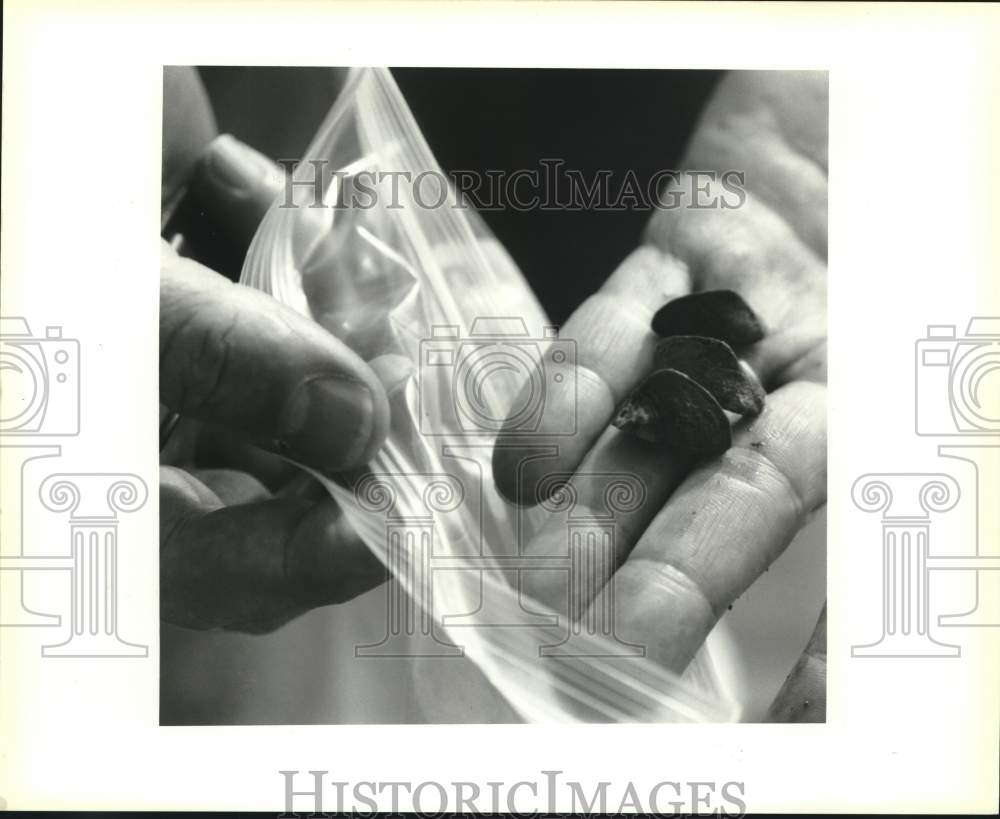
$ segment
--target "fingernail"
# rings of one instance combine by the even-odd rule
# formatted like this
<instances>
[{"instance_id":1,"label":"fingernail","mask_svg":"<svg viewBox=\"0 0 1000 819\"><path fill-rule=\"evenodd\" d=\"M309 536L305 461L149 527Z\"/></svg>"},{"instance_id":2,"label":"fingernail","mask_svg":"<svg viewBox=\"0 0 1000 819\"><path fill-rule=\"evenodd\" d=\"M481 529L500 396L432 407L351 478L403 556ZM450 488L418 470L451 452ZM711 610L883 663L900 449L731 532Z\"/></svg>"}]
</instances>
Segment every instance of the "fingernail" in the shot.
<instances>
[{"instance_id":1,"label":"fingernail","mask_svg":"<svg viewBox=\"0 0 1000 819\"><path fill-rule=\"evenodd\" d=\"M261 182L266 181L275 171L266 158L228 134L222 134L213 141L206 152L204 167L211 181L217 186L223 188L231 195L239 198L248 197L259 189Z\"/></svg>"},{"instance_id":2,"label":"fingernail","mask_svg":"<svg viewBox=\"0 0 1000 819\"><path fill-rule=\"evenodd\" d=\"M306 463L325 471L339 471L354 465L368 447L372 435L374 403L370 389L362 382L336 376L320 376L305 381L297 387L287 402L281 418L279 447Z\"/></svg>"}]
</instances>

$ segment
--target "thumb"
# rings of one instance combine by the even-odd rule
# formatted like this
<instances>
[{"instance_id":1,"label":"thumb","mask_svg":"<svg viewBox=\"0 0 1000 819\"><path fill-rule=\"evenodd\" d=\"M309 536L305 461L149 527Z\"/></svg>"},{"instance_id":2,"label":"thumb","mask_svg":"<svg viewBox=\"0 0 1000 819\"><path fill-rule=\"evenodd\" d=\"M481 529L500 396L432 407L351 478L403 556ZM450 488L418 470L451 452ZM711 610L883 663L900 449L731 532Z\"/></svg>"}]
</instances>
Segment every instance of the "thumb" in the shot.
<instances>
[{"instance_id":1,"label":"thumb","mask_svg":"<svg viewBox=\"0 0 1000 819\"><path fill-rule=\"evenodd\" d=\"M166 243L161 244L160 399L172 411L239 430L259 446L291 457L324 472L336 472L367 462L381 445L388 429L389 409L384 390L371 369L352 351L313 322L262 293L235 284L190 259L180 258Z\"/></svg>"}]
</instances>

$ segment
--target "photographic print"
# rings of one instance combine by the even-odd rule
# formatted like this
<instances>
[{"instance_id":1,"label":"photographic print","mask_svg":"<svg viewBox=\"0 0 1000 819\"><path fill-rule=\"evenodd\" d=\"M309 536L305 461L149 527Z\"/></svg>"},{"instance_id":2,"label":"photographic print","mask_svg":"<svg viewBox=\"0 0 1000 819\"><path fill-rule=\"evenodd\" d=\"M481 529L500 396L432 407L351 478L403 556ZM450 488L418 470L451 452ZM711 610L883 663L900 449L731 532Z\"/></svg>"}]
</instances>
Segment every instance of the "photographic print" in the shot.
<instances>
[{"instance_id":1,"label":"photographic print","mask_svg":"<svg viewBox=\"0 0 1000 819\"><path fill-rule=\"evenodd\" d=\"M614 722L825 721L825 532L826 418L827 75L823 72L656 71L563 69L203 68L164 68L163 263L160 321L163 483L161 494L161 719L164 724L567 721Z\"/></svg>"},{"instance_id":2,"label":"photographic print","mask_svg":"<svg viewBox=\"0 0 1000 819\"><path fill-rule=\"evenodd\" d=\"M258 811L278 815L627 815L795 813L992 813L1000 808L1000 541L993 499L1000 483L1000 305L996 191L1000 180L1000 17L992 4L403 2L102 3L8 0L4 8L0 329L0 811Z\"/></svg>"}]
</instances>

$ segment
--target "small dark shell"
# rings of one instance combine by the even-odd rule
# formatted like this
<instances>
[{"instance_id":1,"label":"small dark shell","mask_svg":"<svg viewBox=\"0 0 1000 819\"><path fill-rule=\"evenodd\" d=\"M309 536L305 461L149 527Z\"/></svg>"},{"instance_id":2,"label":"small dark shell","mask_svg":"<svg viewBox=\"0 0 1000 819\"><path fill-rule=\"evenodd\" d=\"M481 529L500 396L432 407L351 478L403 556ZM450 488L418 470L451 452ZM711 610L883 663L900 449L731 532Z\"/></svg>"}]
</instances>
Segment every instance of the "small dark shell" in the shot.
<instances>
[{"instance_id":1,"label":"small dark shell","mask_svg":"<svg viewBox=\"0 0 1000 819\"><path fill-rule=\"evenodd\" d=\"M673 369L659 369L648 376L620 407L612 422L616 427L643 440L667 444L671 448L681 452L705 456L719 455L731 447L732 437L729 421L718 401L703 387L683 373Z\"/></svg>"},{"instance_id":2,"label":"small dark shell","mask_svg":"<svg viewBox=\"0 0 1000 819\"><path fill-rule=\"evenodd\" d=\"M744 415L757 415L763 407L765 396L764 390L753 371L738 359L730 346L721 340L699 336L671 336L660 340L656 348L654 360L656 369L670 368L685 374L707 389L718 401L725 410Z\"/></svg>"},{"instance_id":3,"label":"small dark shell","mask_svg":"<svg viewBox=\"0 0 1000 819\"><path fill-rule=\"evenodd\" d=\"M694 293L672 300L657 311L652 322L652 329L660 336L694 335L720 339L734 348L740 348L755 343L764 337L764 329L758 317L741 296L730 290L713 290Z\"/></svg>"}]
</instances>

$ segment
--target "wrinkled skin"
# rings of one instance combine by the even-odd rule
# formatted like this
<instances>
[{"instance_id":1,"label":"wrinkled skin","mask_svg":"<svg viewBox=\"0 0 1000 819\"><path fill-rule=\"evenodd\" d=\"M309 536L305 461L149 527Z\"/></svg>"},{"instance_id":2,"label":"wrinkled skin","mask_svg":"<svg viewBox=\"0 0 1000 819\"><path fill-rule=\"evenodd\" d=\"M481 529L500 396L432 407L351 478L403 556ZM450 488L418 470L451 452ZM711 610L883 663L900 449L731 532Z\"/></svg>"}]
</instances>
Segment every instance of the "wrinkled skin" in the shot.
<instances>
[{"instance_id":1,"label":"wrinkled skin","mask_svg":"<svg viewBox=\"0 0 1000 819\"><path fill-rule=\"evenodd\" d=\"M164 242L161 251L160 326L160 412L175 411L183 415L161 457L160 511L161 616L168 622L196 629L223 628L252 632L270 631L311 608L349 599L384 580L385 569L344 521L340 510L316 481L278 456L282 454L328 474L362 465L378 450L388 430L389 412L383 381L395 377L390 370L377 373L342 343L313 322L263 294L232 283L193 259L183 258ZM193 69L167 68L164 75L163 223L186 189L208 221L229 238L245 245L282 184L282 176L273 162L230 137L217 137L211 107Z\"/></svg>"},{"instance_id":2,"label":"wrinkled skin","mask_svg":"<svg viewBox=\"0 0 1000 819\"><path fill-rule=\"evenodd\" d=\"M618 519L616 590L621 609L617 624L621 639L644 644L655 660L678 672L687 665L722 612L781 553L808 515L825 501L825 387L827 88L825 75L749 71L725 77L693 136L683 168L745 171L746 199L739 208L679 208L654 212L641 245L572 316L561 333L578 344L577 434L558 440L559 456L538 470L518 471L517 447L498 451L493 462L498 485L509 498L531 499L545 473L576 471L582 502L601 502L585 476L599 471L638 474L648 490L645 504ZM266 631L317 605L344 600L380 581L385 574L315 484L275 456L280 405L241 419L238 411L247 403L208 391L193 402L203 421L184 421L166 457L187 468L164 467L161 497L164 617L191 626ZM728 288L738 291L764 320L768 337L737 354L751 364L770 392L764 413L737 426L732 449L719 458L699 463L624 435L608 425L615 409L650 370L656 339L649 327L653 311L671 298L694 290ZM364 385L374 394L372 433L347 459L360 464L375 450L388 422L379 384L393 378L367 368L346 350L300 326L314 359ZM165 134L164 198L189 175L198 146L215 133L203 96L188 88L175 110L188 110L181 120L201 117L200 136L171 141L169 122ZM202 267L164 252L164 278L195 305L210 291L233 294ZM219 190L216 211L244 208L248 220L259 219L274 187L249 161L242 195ZM565 532L543 529L528 550L538 553L565 546ZM561 590L536 577L528 591L558 609ZM306 462L337 442L321 442L294 454ZM548 395L553 411L565 411L569 395ZM198 451L209 443L213 468L199 464ZM178 396L186 397L187 382L177 373ZM256 305L247 300L242 312L253 315ZM281 314L289 326L299 319ZM681 179L676 188L693 190Z\"/></svg>"},{"instance_id":3,"label":"wrinkled skin","mask_svg":"<svg viewBox=\"0 0 1000 819\"><path fill-rule=\"evenodd\" d=\"M577 342L576 390L546 395L553 417L576 412L576 433L567 437L500 435L505 447L494 452L494 473L500 490L513 501L534 502L549 473L570 473L581 503L597 512L604 510L600 473L631 473L645 484L646 498L639 508L616 516L616 632L620 640L647 646L647 654L671 670L683 672L723 612L777 558L826 497L826 418L827 76L821 72L739 72L724 77L694 133L682 167L696 171L744 171L746 197L741 207L681 207L654 212L641 244L571 316L559 335ZM656 337L649 326L653 314L664 302L693 291L726 288L738 292L762 319L768 336L738 354L754 368L769 392L763 413L736 426L733 447L720 457L700 462L608 427L615 410L652 368ZM565 612L566 580L551 573L530 573L527 590L538 600ZM528 547L528 554L554 554L566 544L561 521L542 530ZM529 446L557 445L557 457L526 461ZM680 180L676 187L686 205L692 205L692 185ZM725 193L703 177L699 180L707 196Z\"/></svg>"}]
</instances>

